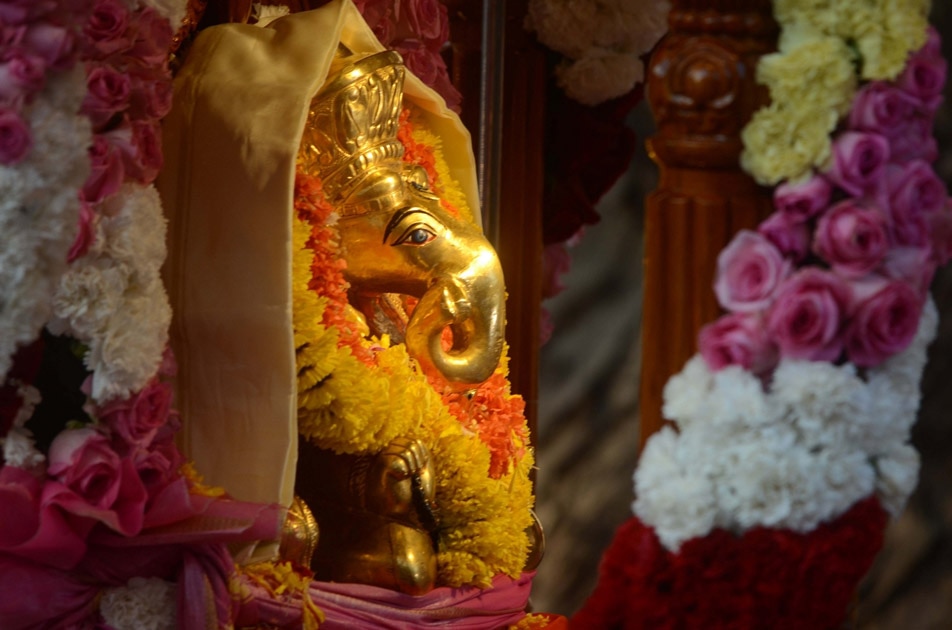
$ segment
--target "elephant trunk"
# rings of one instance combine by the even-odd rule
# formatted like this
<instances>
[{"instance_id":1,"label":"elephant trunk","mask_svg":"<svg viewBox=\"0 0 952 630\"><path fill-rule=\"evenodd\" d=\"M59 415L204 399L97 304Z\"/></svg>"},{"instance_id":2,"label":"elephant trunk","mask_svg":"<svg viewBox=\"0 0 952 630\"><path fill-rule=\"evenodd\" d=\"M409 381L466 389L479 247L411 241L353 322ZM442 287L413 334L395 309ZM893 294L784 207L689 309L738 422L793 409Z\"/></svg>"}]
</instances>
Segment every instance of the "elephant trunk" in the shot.
<instances>
[{"instance_id":1,"label":"elephant trunk","mask_svg":"<svg viewBox=\"0 0 952 630\"><path fill-rule=\"evenodd\" d=\"M488 379L497 367L503 351L505 320L505 292L502 271L495 253L491 249L482 251L462 273L445 274L437 279L422 296L408 324L406 342L409 353L421 363L425 370L435 370L442 374L451 385L460 389L470 388ZM452 345L445 347L444 332L448 326L452 333Z\"/></svg>"}]
</instances>

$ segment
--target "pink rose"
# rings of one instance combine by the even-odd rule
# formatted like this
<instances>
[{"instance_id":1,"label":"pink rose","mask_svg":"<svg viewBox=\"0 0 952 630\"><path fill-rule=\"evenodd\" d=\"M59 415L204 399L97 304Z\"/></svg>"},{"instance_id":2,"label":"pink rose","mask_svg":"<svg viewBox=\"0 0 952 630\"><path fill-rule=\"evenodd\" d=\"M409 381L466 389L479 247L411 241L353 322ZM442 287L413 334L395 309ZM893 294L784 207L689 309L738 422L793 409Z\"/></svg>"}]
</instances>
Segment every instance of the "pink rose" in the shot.
<instances>
[{"instance_id":1,"label":"pink rose","mask_svg":"<svg viewBox=\"0 0 952 630\"><path fill-rule=\"evenodd\" d=\"M839 135L833 143L832 152L832 165L828 175L833 183L852 195L859 196L875 191L880 181L884 168L890 157L890 147L886 138L877 134L866 132L847 131Z\"/></svg>"},{"instance_id":2,"label":"pink rose","mask_svg":"<svg viewBox=\"0 0 952 630\"><path fill-rule=\"evenodd\" d=\"M445 25L448 21L447 10L445 6L437 0L403 0L400 10L406 17L409 27L416 36L427 43L433 42L437 43L437 50L446 40L438 41L446 29Z\"/></svg>"},{"instance_id":3,"label":"pink rose","mask_svg":"<svg viewBox=\"0 0 952 630\"><path fill-rule=\"evenodd\" d=\"M154 180L162 166L161 138L158 132L158 123L149 121L129 121L125 119L117 128L103 134L121 153L126 176L142 184L148 184Z\"/></svg>"},{"instance_id":4,"label":"pink rose","mask_svg":"<svg viewBox=\"0 0 952 630\"><path fill-rule=\"evenodd\" d=\"M803 260L810 251L810 232L806 223L799 222L791 218L791 214L783 211L776 211L759 225L757 231L771 242L785 256L796 262Z\"/></svg>"},{"instance_id":5,"label":"pink rose","mask_svg":"<svg viewBox=\"0 0 952 630\"><path fill-rule=\"evenodd\" d=\"M32 137L26 122L14 111L0 107L0 164L8 166L17 163L23 159L32 147Z\"/></svg>"},{"instance_id":6,"label":"pink rose","mask_svg":"<svg viewBox=\"0 0 952 630\"><path fill-rule=\"evenodd\" d=\"M566 289L562 280L562 276L570 271L571 265L571 257L565 243L554 243L545 246L543 250L543 282L542 293L543 299L554 297Z\"/></svg>"},{"instance_id":7,"label":"pink rose","mask_svg":"<svg viewBox=\"0 0 952 630\"><path fill-rule=\"evenodd\" d=\"M142 525L146 492L130 458L122 458L110 447L109 440L94 428L85 427L80 429L67 429L58 434L50 446L48 474L61 483L61 487L48 487L44 493L44 502L57 505L70 513L97 521L126 536L137 535Z\"/></svg>"},{"instance_id":8,"label":"pink rose","mask_svg":"<svg viewBox=\"0 0 952 630\"><path fill-rule=\"evenodd\" d=\"M0 21L0 50L5 50L20 47L27 30L27 25L16 25L6 24Z\"/></svg>"},{"instance_id":9,"label":"pink rose","mask_svg":"<svg viewBox=\"0 0 952 630\"><path fill-rule=\"evenodd\" d=\"M435 83L438 72L438 66L443 63L442 58L427 48L419 39L406 39L395 43L395 48L401 55L408 70L412 72L424 83L432 88Z\"/></svg>"},{"instance_id":10,"label":"pink rose","mask_svg":"<svg viewBox=\"0 0 952 630\"><path fill-rule=\"evenodd\" d=\"M890 279L903 281L923 295L927 292L937 267L937 262L930 247L895 247L890 249L883 262L882 269L883 275Z\"/></svg>"},{"instance_id":11,"label":"pink rose","mask_svg":"<svg viewBox=\"0 0 952 630\"><path fill-rule=\"evenodd\" d=\"M890 141L890 156L893 162L902 163L916 159L922 159L929 163L934 163L938 156L938 145L933 133L933 122L931 114L920 112L908 118L900 124L892 135Z\"/></svg>"},{"instance_id":12,"label":"pink rose","mask_svg":"<svg viewBox=\"0 0 952 630\"><path fill-rule=\"evenodd\" d=\"M867 274L881 263L889 248L888 229L887 219L879 210L858 205L854 200L848 199L837 204L821 217L815 231L814 251L822 258L827 261L835 272L848 278L857 278Z\"/></svg>"},{"instance_id":13,"label":"pink rose","mask_svg":"<svg viewBox=\"0 0 952 630\"><path fill-rule=\"evenodd\" d=\"M92 59L103 59L111 55L129 50L133 44L134 31L130 27L130 14L124 3L120 0L96 0L91 15L85 25L83 30L86 46L86 55Z\"/></svg>"},{"instance_id":14,"label":"pink rose","mask_svg":"<svg viewBox=\"0 0 952 630\"><path fill-rule=\"evenodd\" d=\"M171 402L171 386L158 380L153 380L140 391L125 399L110 402L98 410L98 415L102 422L111 428L130 446L147 447L152 441L160 427L164 425L169 415Z\"/></svg>"},{"instance_id":15,"label":"pink rose","mask_svg":"<svg viewBox=\"0 0 952 630\"><path fill-rule=\"evenodd\" d=\"M931 251L933 263L939 266L944 265L952 259L952 208L947 204L941 211L936 213L929 218L929 231L931 239Z\"/></svg>"},{"instance_id":16,"label":"pink rose","mask_svg":"<svg viewBox=\"0 0 952 630\"><path fill-rule=\"evenodd\" d=\"M56 0L4 0L0 5L0 21L10 24L21 24L46 14L56 8Z\"/></svg>"},{"instance_id":17,"label":"pink rose","mask_svg":"<svg viewBox=\"0 0 952 630\"><path fill-rule=\"evenodd\" d=\"M39 525L39 505L40 481L28 471L11 466L3 466L0 470L0 524L0 549L6 550L21 544L34 535Z\"/></svg>"},{"instance_id":18,"label":"pink rose","mask_svg":"<svg viewBox=\"0 0 952 630\"><path fill-rule=\"evenodd\" d=\"M185 461L172 440L167 440L161 444L152 446L147 450L137 451L134 456L135 468L147 491L149 499L145 517L145 526L153 526L149 512L154 503L154 499L171 483L181 478L178 471Z\"/></svg>"},{"instance_id":19,"label":"pink rose","mask_svg":"<svg viewBox=\"0 0 952 630\"><path fill-rule=\"evenodd\" d=\"M776 246L760 234L747 230L740 231L718 257L717 273L714 285L715 293L721 306L731 311L748 312L764 309L770 304L779 285L790 273L791 265L789 261L785 260Z\"/></svg>"},{"instance_id":20,"label":"pink rose","mask_svg":"<svg viewBox=\"0 0 952 630\"><path fill-rule=\"evenodd\" d=\"M815 175L809 179L798 183L785 182L776 188L774 194L774 204L776 209L786 214L793 222L803 222L808 220L825 210L830 201L831 191L831 186L825 178Z\"/></svg>"},{"instance_id":21,"label":"pink rose","mask_svg":"<svg viewBox=\"0 0 952 630\"><path fill-rule=\"evenodd\" d=\"M87 550L82 537L73 530L62 511L58 507L44 503L42 496L46 489L40 480L25 470L11 466L3 466L0 470L0 547L0 559L15 555L28 559L31 564L38 563L64 569L73 568L81 559Z\"/></svg>"},{"instance_id":22,"label":"pink rose","mask_svg":"<svg viewBox=\"0 0 952 630\"><path fill-rule=\"evenodd\" d=\"M135 39L132 47L128 54L132 58L139 60L148 66L159 66L166 58L174 35L170 22L149 6L134 15L134 29L136 33Z\"/></svg>"},{"instance_id":23,"label":"pink rose","mask_svg":"<svg viewBox=\"0 0 952 630\"><path fill-rule=\"evenodd\" d=\"M782 356L797 359L824 361L832 361L840 355L843 346L842 329L851 301L850 290L842 279L833 273L815 268L804 268L793 275L782 284L777 293L777 297L768 315L767 329L771 337L779 347Z\"/></svg>"},{"instance_id":24,"label":"pink rose","mask_svg":"<svg viewBox=\"0 0 952 630\"><path fill-rule=\"evenodd\" d=\"M90 117L94 130L101 129L108 124L116 114L127 109L130 102L132 86L129 76L114 69L111 65L104 64L87 66L87 92L82 104L82 112Z\"/></svg>"},{"instance_id":25,"label":"pink rose","mask_svg":"<svg viewBox=\"0 0 952 630\"><path fill-rule=\"evenodd\" d=\"M445 64L441 57L437 70L437 76L433 88L445 101L447 108L459 114L461 110L462 95L452 82Z\"/></svg>"},{"instance_id":26,"label":"pink rose","mask_svg":"<svg viewBox=\"0 0 952 630\"><path fill-rule=\"evenodd\" d=\"M29 103L35 94L43 88L46 78L46 65L42 58L29 54L22 50L14 49L5 52L0 59L0 100L4 103L19 106L20 103Z\"/></svg>"},{"instance_id":27,"label":"pink rose","mask_svg":"<svg viewBox=\"0 0 952 630\"><path fill-rule=\"evenodd\" d=\"M776 366L778 356L776 348L767 334L761 314L751 313L731 313L704 327L700 330L698 345L700 353L711 370L716 371L732 365L738 365L758 375L766 374Z\"/></svg>"},{"instance_id":28,"label":"pink rose","mask_svg":"<svg viewBox=\"0 0 952 630\"><path fill-rule=\"evenodd\" d=\"M389 47L395 34L396 30L392 14L394 4L392 0L356 0L355 4L366 22L383 45Z\"/></svg>"},{"instance_id":29,"label":"pink rose","mask_svg":"<svg viewBox=\"0 0 952 630\"><path fill-rule=\"evenodd\" d=\"M171 79L164 76L135 75L131 76L132 84L132 91L130 103L129 114L132 119L160 119L166 116L171 109L172 103L173 88Z\"/></svg>"},{"instance_id":30,"label":"pink rose","mask_svg":"<svg viewBox=\"0 0 952 630\"><path fill-rule=\"evenodd\" d=\"M846 349L849 360L861 367L875 367L891 356L905 349L912 341L917 330L922 309L922 300L910 286L901 281L886 281L882 279L873 279L854 285L856 304L852 318L846 332Z\"/></svg>"},{"instance_id":31,"label":"pink rose","mask_svg":"<svg viewBox=\"0 0 952 630\"><path fill-rule=\"evenodd\" d=\"M63 70L69 68L75 60L75 39L71 31L64 27L44 22L37 22L30 24L24 35L24 43L31 52L43 59L47 66L56 70Z\"/></svg>"},{"instance_id":32,"label":"pink rose","mask_svg":"<svg viewBox=\"0 0 952 630\"><path fill-rule=\"evenodd\" d=\"M90 203L86 202L81 202L79 221L79 226L77 235L68 253L67 262L71 263L77 259L85 255L95 238L94 224L95 214Z\"/></svg>"},{"instance_id":33,"label":"pink rose","mask_svg":"<svg viewBox=\"0 0 952 630\"><path fill-rule=\"evenodd\" d=\"M892 138L896 133L899 126L912 115L916 107L916 102L914 98L892 84L881 81L876 81L868 84L856 94L849 116L849 126L854 130L872 132Z\"/></svg>"},{"instance_id":34,"label":"pink rose","mask_svg":"<svg viewBox=\"0 0 952 630\"><path fill-rule=\"evenodd\" d=\"M89 151L91 170L81 192L81 198L90 203L97 203L115 193L122 184L124 177L124 169L122 155L118 148L112 145L107 138L101 135L95 135Z\"/></svg>"},{"instance_id":35,"label":"pink rose","mask_svg":"<svg viewBox=\"0 0 952 630\"><path fill-rule=\"evenodd\" d=\"M931 111L935 111L941 102L943 89L945 84L947 72L947 62L940 56L918 53L910 57L902 73L896 81L899 88L917 99Z\"/></svg>"},{"instance_id":36,"label":"pink rose","mask_svg":"<svg viewBox=\"0 0 952 630\"><path fill-rule=\"evenodd\" d=\"M927 27L927 38L925 43L918 53L919 54L927 55L933 57L941 56L941 37L938 31L932 24Z\"/></svg>"},{"instance_id":37,"label":"pink rose","mask_svg":"<svg viewBox=\"0 0 952 630\"><path fill-rule=\"evenodd\" d=\"M946 198L945 186L928 163L920 159L916 159L901 165L891 165L886 171L886 189L893 221L902 221L908 218L921 215L930 215L941 210L945 206Z\"/></svg>"}]
</instances>

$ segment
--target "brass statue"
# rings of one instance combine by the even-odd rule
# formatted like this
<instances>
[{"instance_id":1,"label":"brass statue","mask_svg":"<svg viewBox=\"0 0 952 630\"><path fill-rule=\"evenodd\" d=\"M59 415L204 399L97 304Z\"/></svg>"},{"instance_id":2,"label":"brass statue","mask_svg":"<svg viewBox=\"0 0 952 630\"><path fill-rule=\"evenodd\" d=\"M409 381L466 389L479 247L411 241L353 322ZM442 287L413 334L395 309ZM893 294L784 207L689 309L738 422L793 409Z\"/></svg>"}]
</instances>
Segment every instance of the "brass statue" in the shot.
<instances>
[{"instance_id":1,"label":"brass statue","mask_svg":"<svg viewBox=\"0 0 952 630\"><path fill-rule=\"evenodd\" d=\"M405 93L431 131L442 138L448 170L470 208L478 204L475 164L460 122L408 77L398 54L381 48L352 3L333 0L322 8L277 19L266 27L235 23L204 29L190 45L177 74L174 107L162 126L167 165L158 184L169 215L169 257L165 272L174 313L171 338L179 364L176 399L183 416L182 446L211 484L223 486L240 499L291 506L282 542L266 541L242 553L242 560L273 559L277 554L313 568L319 580L371 584L411 594L421 594L436 586L437 553L452 541L439 539L441 528L441 506L434 501L440 465L422 443L409 437L375 444L378 453L344 454L322 449L298 435L299 408L292 280L293 180L299 169L321 180L322 191L335 210L340 254L346 263L349 305L364 316L369 332L402 344L426 373L437 374L463 394L493 375L504 347L504 285L499 259L477 226L449 211L434 193L423 169L405 164L398 134ZM516 497L528 495L528 470L512 470L510 485L490 487ZM529 568L537 561L541 542L537 529ZM510 504L520 526L528 520L520 505ZM523 540L508 545L517 557ZM507 563L506 574L523 568Z\"/></svg>"},{"instance_id":2,"label":"brass statue","mask_svg":"<svg viewBox=\"0 0 952 630\"><path fill-rule=\"evenodd\" d=\"M299 154L299 168L320 178L325 195L336 211L341 254L347 264L344 274L350 285L350 303L365 315L370 330L407 344L408 351L427 370L437 370L453 385L465 390L484 381L495 371L502 353L505 291L501 267L496 254L477 227L448 213L431 191L423 168L408 166L401 160L405 149L397 138L403 95L404 66L398 53L391 51L356 56L341 45L326 83L312 102ZM293 559L311 565L320 579L373 584L419 595L435 587L438 514L434 501L433 469L428 451L421 442L398 439L376 456L339 455L303 442L299 448L296 494L313 514L320 532L316 546L300 539L300 529L293 531L299 548L314 549L313 559L299 555ZM420 299L408 321L396 296L412 296ZM448 326L452 332L452 347L444 350L441 337ZM289 523L307 522L298 506Z\"/></svg>"},{"instance_id":3,"label":"brass statue","mask_svg":"<svg viewBox=\"0 0 952 630\"><path fill-rule=\"evenodd\" d=\"M366 315L372 331L394 333L394 327L381 331L374 328L381 323L376 308L388 310L381 296L400 293L421 299L404 330L409 351L427 369L434 369L463 389L485 381L498 366L503 347L505 291L502 271L498 257L477 226L449 214L430 191L426 173L420 168L407 168L401 160L404 149L396 137L402 104L404 68L398 52L390 51L359 57L340 49L331 78L314 99L303 138L301 154L304 170L321 177L326 197L337 209L342 256L347 262L345 276L351 286L353 305ZM448 325L453 333L453 347L447 352L441 346L441 334Z\"/></svg>"}]
</instances>

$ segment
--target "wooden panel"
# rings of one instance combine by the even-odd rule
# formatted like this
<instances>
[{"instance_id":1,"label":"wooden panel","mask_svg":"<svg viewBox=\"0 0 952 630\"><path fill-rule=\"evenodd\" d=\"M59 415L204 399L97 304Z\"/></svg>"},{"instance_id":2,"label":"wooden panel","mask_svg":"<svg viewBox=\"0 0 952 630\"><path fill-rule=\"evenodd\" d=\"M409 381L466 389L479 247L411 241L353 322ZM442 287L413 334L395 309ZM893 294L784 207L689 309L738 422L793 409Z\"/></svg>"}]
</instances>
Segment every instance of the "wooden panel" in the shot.
<instances>
[{"instance_id":1,"label":"wooden panel","mask_svg":"<svg viewBox=\"0 0 952 630\"><path fill-rule=\"evenodd\" d=\"M661 415L663 385L694 354L699 327L717 317L720 311L711 288L718 253L738 229L754 226L770 212L770 197L737 166L742 145L738 134L754 110L766 102L766 93L753 82L754 68L760 55L773 50L777 30L768 0L675 0L669 20L670 30L652 57L648 78L648 99L657 122L658 133L648 141L649 152L662 171L658 188L646 201L645 271L641 400L641 443L664 424Z\"/></svg>"}]
</instances>

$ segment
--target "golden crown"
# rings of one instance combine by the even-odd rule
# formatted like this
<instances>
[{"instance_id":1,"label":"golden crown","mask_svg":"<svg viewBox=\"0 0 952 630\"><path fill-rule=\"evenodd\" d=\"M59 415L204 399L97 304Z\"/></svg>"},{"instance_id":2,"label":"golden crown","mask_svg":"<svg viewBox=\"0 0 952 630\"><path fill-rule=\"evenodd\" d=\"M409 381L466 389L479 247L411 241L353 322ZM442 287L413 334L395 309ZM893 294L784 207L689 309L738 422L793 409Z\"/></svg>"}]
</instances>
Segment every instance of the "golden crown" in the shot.
<instances>
[{"instance_id":1,"label":"golden crown","mask_svg":"<svg viewBox=\"0 0 952 630\"><path fill-rule=\"evenodd\" d=\"M325 195L342 217L380 210L391 210L406 203L407 193L402 159L404 148L397 136L402 105L405 70L402 59L395 50L365 55L354 55L341 45L332 64L328 79L312 101L299 155L301 165L304 170L321 178Z\"/></svg>"}]
</instances>

